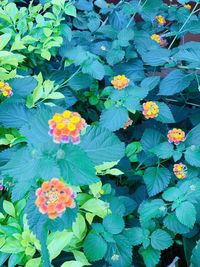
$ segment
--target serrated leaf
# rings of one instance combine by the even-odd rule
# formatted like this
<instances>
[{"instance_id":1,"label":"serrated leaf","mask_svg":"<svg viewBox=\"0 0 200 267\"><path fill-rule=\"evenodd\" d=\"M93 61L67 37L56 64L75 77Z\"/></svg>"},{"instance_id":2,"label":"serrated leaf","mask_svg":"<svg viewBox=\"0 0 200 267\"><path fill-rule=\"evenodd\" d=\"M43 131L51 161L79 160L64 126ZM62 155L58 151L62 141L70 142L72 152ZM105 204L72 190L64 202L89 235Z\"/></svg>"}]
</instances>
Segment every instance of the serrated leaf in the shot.
<instances>
[{"instance_id":1,"label":"serrated leaf","mask_svg":"<svg viewBox=\"0 0 200 267\"><path fill-rule=\"evenodd\" d=\"M189 149L188 147L185 153L185 159L191 166L200 167L200 149L198 148L189 147Z\"/></svg>"},{"instance_id":2,"label":"serrated leaf","mask_svg":"<svg viewBox=\"0 0 200 267\"><path fill-rule=\"evenodd\" d=\"M173 187L169 187L167 190L166 189L162 195L163 199L166 201L176 201L176 200L181 194L182 193L179 188Z\"/></svg>"},{"instance_id":3,"label":"serrated leaf","mask_svg":"<svg viewBox=\"0 0 200 267\"><path fill-rule=\"evenodd\" d=\"M160 254L161 254L159 250L153 249L150 245L148 248L144 249L145 248L140 248L139 252L142 256L146 267L155 267L158 263L160 259Z\"/></svg>"},{"instance_id":4,"label":"serrated leaf","mask_svg":"<svg viewBox=\"0 0 200 267\"><path fill-rule=\"evenodd\" d=\"M161 135L162 134L158 131L153 129L147 128L146 128L141 139L141 144L144 151L148 150L157 145L160 143Z\"/></svg>"},{"instance_id":5,"label":"serrated leaf","mask_svg":"<svg viewBox=\"0 0 200 267\"><path fill-rule=\"evenodd\" d=\"M89 261L96 261L100 260L105 256L107 249L107 244L101 236L92 232L90 232L85 239L83 245L84 252L86 256Z\"/></svg>"},{"instance_id":6,"label":"serrated leaf","mask_svg":"<svg viewBox=\"0 0 200 267\"><path fill-rule=\"evenodd\" d=\"M190 228L192 228L194 226L196 219L196 212L195 208L193 204L187 201L183 202L176 208L176 215L179 221L184 225Z\"/></svg>"},{"instance_id":7,"label":"serrated leaf","mask_svg":"<svg viewBox=\"0 0 200 267\"><path fill-rule=\"evenodd\" d=\"M200 257L200 241L198 241L192 252L191 261L191 263L190 267L199 267Z\"/></svg>"},{"instance_id":8,"label":"serrated leaf","mask_svg":"<svg viewBox=\"0 0 200 267\"><path fill-rule=\"evenodd\" d=\"M177 94L175 93L179 93L185 89L189 86L192 79L191 75L186 74L180 70L175 70L171 72L161 81L160 85L160 89L159 94L167 96Z\"/></svg>"},{"instance_id":9,"label":"serrated leaf","mask_svg":"<svg viewBox=\"0 0 200 267\"><path fill-rule=\"evenodd\" d=\"M167 169L163 167L159 168L154 167L150 167L148 168L147 168L144 174L144 181L147 187L147 189L149 196L153 196L163 191L168 185L171 179L171 174L168 169Z\"/></svg>"},{"instance_id":10,"label":"serrated leaf","mask_svg":"<svg viewBox=\"0 0 200 267\"><path fill-rule=\"evenodd\" d=\"M128 112L126 108L122 107L118 107L112 106L112 107L103 111L100 118L100 124L104 127L112 131L115 131L120 129L127 121L129 117L128 116Z\"/></svg>"},{"instance_id":11,"label":"serrated leaf","mask_svg":"<svg viewBox=\"0 0 200 267\"><path fill-rule=\"evenodd\" d=\"M154 249L160 250L164 250L170 247L173 243L173 241L171 237L166 231L159 229L155 230L151 235L151 244Z\"/></svg>"},{"instance_id":12,"label":"serrated leaf","mask_svg":"<svg viewBox=\"0 0 200 267\"><path fill-rule=\"evenodd\" d=\"M174 149L173 151L173 145L168 142L164 142L150 149L149 151L153 153L159 157L159 158L163 159L167 159L171 157L172 157Z\"/></svg>"},{"instance_id":13,"label":"serrated leaf","mask_svg":"<svg viewBox=\"0 0 200 267\"><path fill-rule=\"evenodd\" d=\"M187 146L196 145L194 146L199 146L199 141L198 139L200 135L200 124L198 124L198 125L193 128L193 129L188 132L186 137L185 144Z\"/></svg>"},{"instance_id":14,"label":"serrated leaf","mask_svg":"<svg viewBox=\"0 0 200 267\"><path fill-rule=\"evenodd\" d=\"M143 241L144 236L142 228L138 227L133 227L135 228L125 229L124 234L128 239L130 243L134 246L140 245Z\"/></svg>"},{"instance_id":15,"label":"serrated leaf","mask_svg":"<svg viewBox=\"0 0 200 267\"><path fill-rule=\"evenodd\" d=\"M169 58L171 53L171 51L163 48L159 48L151 50L144 54L142 56L143 61L147 64L151 66L161 66L165 64L167 62L169 62Z\"/></svg>"},{"instance_id":16,"label":"serrated leaf","mask_svg":"<svg viewBox=\"0 0 200 267\"><path fill-rule=\"evenodd\" d=\"M103 163L104 162L110 162L119 160L123 157L124 153L124 144L111 132L108 129L100 127L92 126L94 127L88 127L84 136L81 137L81 140L80 147L84 149L84 150L93 161L95 165L98 165Z\"/></svg>"},{"instance_id":17,"label":"serrated leaf","mask_svg":"<svg viewBox=\"0 0 200 267\"><path fill-rule=\"evenodd\" d=\"M174 120L174 118L170 109L165 103L157 102L156 102L159 108L159 112L157 117L155 118L156 120L161 122L164 123L172 123L176 122Z\"/></svg>"},{"instance_id":18,"label":"serrated leaf","mask_svg":"<svg viewBox=\"0 0 200 267\"><path fill-rule=\"evenodd\" d=\"M184 225L180 222L179 221L176 216L175 213L171 213L173 214L169 214L164 218L163 222L165 227L169 228L168 229L176 234L185 234L189 232L190 230L189 228Z\"/></svg>"},{"instance_id":19,"label":"serrated leaf","mask_svg":"<svg viewBox=\"0 0 200 267\"><path fill-rule=\"evenodd\" d=\"M124 225L124 221L122 217L118 215L114 214L109 214L111 215L106 216L103 221L103 225L106 230L107 231L112 234L118 234L123 231Z\"/></svg>"}]
</instances>

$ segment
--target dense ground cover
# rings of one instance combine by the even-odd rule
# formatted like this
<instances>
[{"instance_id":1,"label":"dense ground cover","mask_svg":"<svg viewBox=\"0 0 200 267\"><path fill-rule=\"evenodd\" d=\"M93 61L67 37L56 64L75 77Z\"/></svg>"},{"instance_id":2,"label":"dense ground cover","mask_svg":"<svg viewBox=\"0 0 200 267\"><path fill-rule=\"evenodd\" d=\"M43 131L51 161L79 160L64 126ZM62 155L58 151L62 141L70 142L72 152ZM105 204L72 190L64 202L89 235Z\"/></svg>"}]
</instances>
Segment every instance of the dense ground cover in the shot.
<instances>
[{"instance_id":1,"label":"dense ground cover","mask_svg":"<svg viewBox=\"0 0 200 267\"><path fill-rule=\"evenodd\" d=\"M126 267L183 266L200 267L200 261L200 170L200 45L197 41L200 33L199 8L199 0L189 2L184 0L166 2L159 0L146 0L120 1L109 3L103 0L90 1L84 0L71 1L59 0L21 1L2 0L0 6L0 266L51 267L75 267L90 266L99 267Z\"/></svg>"}]
</instances>

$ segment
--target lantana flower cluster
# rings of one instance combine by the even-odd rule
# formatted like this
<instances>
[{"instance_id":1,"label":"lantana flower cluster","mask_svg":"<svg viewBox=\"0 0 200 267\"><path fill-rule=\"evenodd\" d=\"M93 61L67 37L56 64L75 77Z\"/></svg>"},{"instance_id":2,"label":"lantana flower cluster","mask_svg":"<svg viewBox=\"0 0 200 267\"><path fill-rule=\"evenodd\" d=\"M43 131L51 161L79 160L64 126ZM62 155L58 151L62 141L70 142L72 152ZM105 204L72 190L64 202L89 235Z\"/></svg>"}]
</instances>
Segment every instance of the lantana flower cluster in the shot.
<instances>
[{"instance_id":1,"label":"lantana flower cluster","mask_svg":"<svg viewBox=\"0 0 200 267\"><path fill-rule=\"evenodd\" d=\"M12 94L12 89L8 83L3 83L5 82L0 81L0 92L4 97L8 97L12 96L13 92Z\"/></svg>"},{"instance_id":2,"label":"lantana flower cluster","mask_svg":"<svg viewBox=\"0 0 200 267\"><path fill-rule=\"evenodd\" d=\"M40 213L45 214L47 214L50 219L54 219L61 216L65 212L66 208L73 208L75 207L75 203L74 198L75 198L75 194L71 188L65 185L65 183L56 178L52 178L52 180L43 182L42 186L36 190L36 196L37 196L35 204L39 209Z\"/></svg>"},{"instance_id":3,"label":"lantana flower cluster","mask_svg":"<svg viewBox=\"0 0 200 267\"><path fill-rule=\"evenodd\" d=\"M175 175L178 179L182 179L186 178L187 174L187 166L182 163L177 163L179 164L174 164L173 171Z\"/></svg>"},{"instance_id":4,"label":"lantana flower cluster","mask_svg":"<svg viewBox=\"0 0 200 267\"><path fill-rule=\"evenodd\" d=\"M131 81L124 75L119 75L115 76L111 82L114 88L120 90L121 90L129 85L129 81Z\"/></svg>"},{"instance_id":5,"label":"lantana flower cluster","mask_svg":"<svg viewBox=\"0 0 200 267\"><path fill-rule=\"evenodd\" d=\"M143 107L142 112L146 119L154 118L158 116L159 111L159 107L158 106L155 102L151 101L147 101L149 102L143 103Z\"/></svg>"},{"instance_id":6,"label":"lantana flower cluster","mask_svg":"<svg viewBox=\"0 0 200 267\"><path fill-rule=\"evenodd\" d=\"M156 34L152 34L151 37L152 40L160 44L161 47L166 47L167 45L167 41L163 39L160 35Z\"/></svg>"},{"instance_id":7,"label":"lantana flower cluster","mask_svg":"<svg viewBox=\"0 0 200 267\"><path fill-rule=\"evenodd\" d=\"M56 113L53 117L48 123L50 128L49 133L49 134L53 136L53 139L55 143L66 143L71 142L74 144L78 144L80 141L80 135L82 131L86 126L86 124L85 120L81 117L79 113L67 110L62 113Z\"/></svg>"},{"instance_id":8,"label":"lantana flower cluster","mask_svg":"<svg viewBox=\"0 0 200 267\"><path fill-rule=\"evenodd\" d=\"M185 8L190 10L192 7L190 4L185 4L184 6Z\"/></svg>"},{"instance_id":9,"label":"lantana flower cluster","mask_svg":"<svg viewBox=\"0 0 200 267\"><path fill-rule=\"evenodd\" d=\"M167 135L168 139L168 141L171 143L175 143L173 144L177 145L181 142L184 142L186 137L185 136L185 132L183 130L175 128L174 128L170 130L169 130Z\"/></svg>"}]
</instances>

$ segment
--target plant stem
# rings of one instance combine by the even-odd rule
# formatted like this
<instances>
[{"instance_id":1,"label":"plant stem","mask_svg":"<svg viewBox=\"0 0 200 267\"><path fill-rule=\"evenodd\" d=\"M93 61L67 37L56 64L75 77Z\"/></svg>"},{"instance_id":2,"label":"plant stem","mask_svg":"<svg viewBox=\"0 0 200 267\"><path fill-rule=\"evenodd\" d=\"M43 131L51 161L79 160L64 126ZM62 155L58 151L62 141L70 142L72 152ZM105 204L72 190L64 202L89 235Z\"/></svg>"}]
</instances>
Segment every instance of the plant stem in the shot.
<instances>
[{"instance_id":1,"label":"plant stem","mask_svg":"<svg viewBox=\"0 0 200 267\"><path fill-rule=\"evenodd\" d=\"M127 25L126 26L127 29L129 27L137 12L135 12L131 17ZM146 0L142 6L141 7L141 11L142 9L145 5L148 0ZM140 0L138 3L137 7L139 7L141 3L142 0Z\"/></svg>"},{"instance_id":2,"label":"plant stem","mask_svg":"<svg viewBox=\"0 0 200 267\"><path fill-rule=\"evenodd\" d=\"M179 34L183 29L190 19L193 14L194 14L195 10L199 3L199 0L195 5L192 11L182 26L178 32L175 36L168 48L168 49L172 49L171 48L177 38Z\"/></svg>"},{"instance_id":3,"label":"plant stem","mask_svg":"<svg viewBox=\"0 0 200 267\"><path fill-rule=\"evenodd\" d=\"M76 75L80 72L81 68L81 66L79 66L79 67L70 77L59 86L59 88L61 88L65 85Z\"/></svg>"}]
</instances>

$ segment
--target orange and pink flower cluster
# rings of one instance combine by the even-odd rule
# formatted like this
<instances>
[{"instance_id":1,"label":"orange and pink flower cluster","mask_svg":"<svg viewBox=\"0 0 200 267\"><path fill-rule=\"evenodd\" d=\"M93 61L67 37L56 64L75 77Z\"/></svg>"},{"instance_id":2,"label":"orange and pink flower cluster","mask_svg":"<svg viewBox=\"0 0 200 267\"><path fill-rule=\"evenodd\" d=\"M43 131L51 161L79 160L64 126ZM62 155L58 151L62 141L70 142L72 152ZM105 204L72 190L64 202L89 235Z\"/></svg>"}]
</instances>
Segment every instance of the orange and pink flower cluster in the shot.
<instances>
[{"instance_id":1,"label":"orange and pink flower cluster","mask_svg":"<svg viewBox=\"0 0 200 267\"><path fill-rule=\"evenodd\" d=\"M151 101L147 101L149 102L143 103L143 107L142 112L146 119L154 118L158 116L159 111L159 107L158 106L155 102Z\"/></svg>"},{"instance_id":2,"label":"orange and pink flower cluster","mask_svg":"<svg viewBox=\"0 0 200 267\"><path fill-rule=\"evenodd\" d=\"M9 97L12 96L13 92L12 94L12 89L9 85L8 83L3 83L5 82L0 81L0 90L1 94L5 97Z\"/></svg>"},{"instance_id":3,"label":"orange and pink flower cluster","mask_svg":"<svg viewBox=\"0 0 200 267\"><path fill-rule=\"evenodd\" d=\"M173 171L175 175L178 179L182 179L186 178L187 174L187 166L182 163L177 163L179 164L174 164Z\"/></svg>"},{"instance_id":4,"label":"orange and pink flower cluster","mask_svg":"<svg viewBox=\"0 0 200 267\"><path fill-rule=\"evenodd\" d=\"M86 126L86 124L85 120L81 117L79 113L66 110L62 113L56 113L53 117L48 123L50 128L49 133L49 134L53 136L53 139L55 143L66 143L71 142L74 144L78 144L80 141L80 135L82 131Z\"/></svg>"},{"instance_id":5,"label":"orange and pink flower cluster","mask_svg":"<svg viewBox=\"0 0 200 267\"><path fill-rule=\"evenodd\" d=\"M50 219L54 219L61 216L65 212L66 208L73 208L75 207L75 203L74 198L75 198L75 194L71 188L65 185L65 183L56 178L52 178L52 180L43 182L42 186L36 190L36 196L37 196L35 204L39 209L40 213L45 214L47 214Z\"/></svg>"},{"instance_id":6,"label":"orange and pink flower cluster","mask_svg":"<svg viewBox=\"0 0 200 267\"><path fill-rule=\"evenodd\" d=\"M129 85L129 81L131 81L124 75L119 75L115 76L111 82L114 88L120 90L121 90Z\"/></svg>"},{"instance_id":7,"label":"orange and pink flower cluster","mask_svg":"<svg viewBox=\"0 0 200 267\"><path fill-rule=\"evenodd\" d=\"M180 129L174 128L170 130L169 130L167 135L168 139L168 141L171 143L175 143L173 144L177 145L181 142L184 142L186 137L185 136L185 132Z\"/></svg>"}]
</instances>

